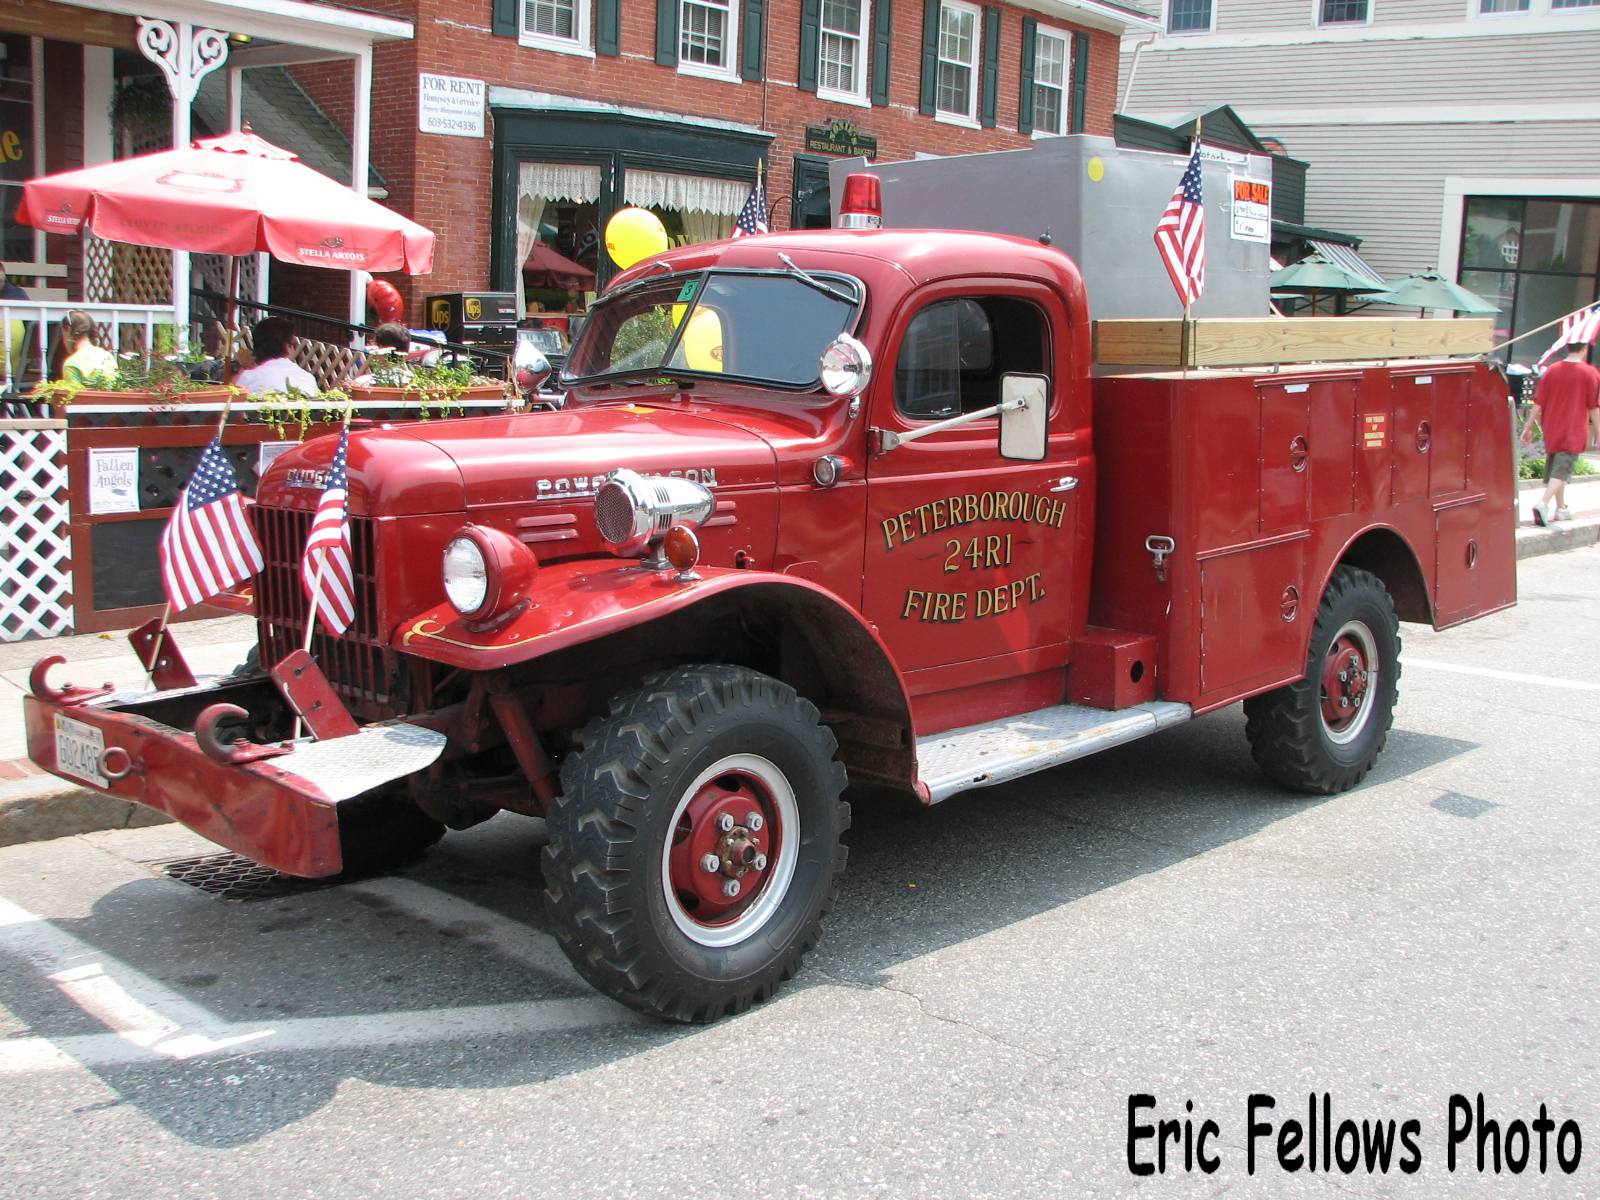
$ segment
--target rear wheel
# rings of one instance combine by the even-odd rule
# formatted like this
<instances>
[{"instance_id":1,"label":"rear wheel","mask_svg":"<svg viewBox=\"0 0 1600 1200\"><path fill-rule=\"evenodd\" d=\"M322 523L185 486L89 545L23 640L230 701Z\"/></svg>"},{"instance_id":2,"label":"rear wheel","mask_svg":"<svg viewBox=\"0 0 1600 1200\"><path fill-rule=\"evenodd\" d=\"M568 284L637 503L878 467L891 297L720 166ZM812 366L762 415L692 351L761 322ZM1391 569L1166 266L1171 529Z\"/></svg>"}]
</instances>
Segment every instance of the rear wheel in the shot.
<instances>
[{"instance_id":1,"label":"rear wheel","mask_svg":"<svg viewBox=\"0 0 1600 1200\"><path fill-rule=\"evenodd\" d=\"M1271 779L1294 789L1327 795L1349 789L1366 775L1384 746L1398 695L1400 636L1392 601L1383 583L1367 571L1343 566L1337 568L1321 601L1312 633L1305 676L1300 681L1246 700L1247 734L1255 761Z\"/></svg>"},{"instance_id":2,"label":"rear wheel","mask_svg":"<svg viewBox=\"0 0 1600 1200\"><path fill-rule=\"evenodd\" d=\"M580 973L599 989L635 1009L676 1021L709 1021L764 1000L793 973L820 937L821 921L835 900L847 853L839 841L848 824L844 768L834 760L835 741L812 705L776 679L740 667L715 665L674 668L621 695L583 732L582 745L561 767L562 793L547 817L550 839L543 860L548 910L556 936Z\"/></svg>"}]
</instances>

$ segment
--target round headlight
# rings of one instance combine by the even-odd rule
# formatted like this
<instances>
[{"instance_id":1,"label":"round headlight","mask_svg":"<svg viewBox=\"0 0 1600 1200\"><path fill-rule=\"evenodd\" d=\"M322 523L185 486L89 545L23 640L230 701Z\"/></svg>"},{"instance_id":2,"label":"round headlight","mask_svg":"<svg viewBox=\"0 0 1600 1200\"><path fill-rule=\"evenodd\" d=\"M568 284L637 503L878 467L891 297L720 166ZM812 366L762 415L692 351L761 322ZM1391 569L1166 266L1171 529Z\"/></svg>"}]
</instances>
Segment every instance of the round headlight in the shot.
<instances>
[{"instance_id":1,"label":"round headlight","mask_svg":"<svg viewBox=\"0 0 1600 1200\"><path fill-rule=\"evenodd\" d=\"M820 360L820 380L825 390L837 398L853 397L865 390L871 377L872 361L870 352L864 344L850 335L841 333L825 350Z\"/></svg>"},{"instance_id":2,"label":"round headlight","mask_svg":"<svg viewBox=\"0 0 1600 1200\"><path fill-rule=\"evenodd\" d=\"M466 617L479 612L487 601L489 588L488 567L482 550L473 538L464 535L455 537L447 544L443 556L443 580L448 600L457 611Z\"/></svg>"}]
</instances>

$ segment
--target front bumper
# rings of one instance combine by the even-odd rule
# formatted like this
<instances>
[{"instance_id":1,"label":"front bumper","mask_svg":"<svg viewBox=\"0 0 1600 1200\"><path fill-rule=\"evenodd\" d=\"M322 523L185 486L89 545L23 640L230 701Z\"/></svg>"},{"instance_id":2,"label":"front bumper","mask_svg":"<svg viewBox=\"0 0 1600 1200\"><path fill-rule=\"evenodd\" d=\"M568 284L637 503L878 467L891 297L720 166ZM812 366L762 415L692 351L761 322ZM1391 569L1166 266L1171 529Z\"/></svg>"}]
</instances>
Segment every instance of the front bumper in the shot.
<instances>
[{"instance_id":1,"label":"front bumper","mask_svg":"<svg viewBox=\"0 0 1600 1200\"><path fill-rule=\"evenodd\" d=\"M178 821L213 842L287 874L311 878L335 875L343 869L338 807L383 784L428 767L444 749L443 734L400 722L366 726L353 736L318 742L303 738L284 756L238 764L222 764L203 752L192 731L193 717L209 705L226 702L249 708L277 698L269 681L255 679L160 693L117 694L76 704L31 694L23 698L29 756L37 765L70 782L149 807ZM97 731L104 744L99 770L81 748L92 732L75 738L76 752L58 756L57 717Z\"/></svg>"}]
</instances>

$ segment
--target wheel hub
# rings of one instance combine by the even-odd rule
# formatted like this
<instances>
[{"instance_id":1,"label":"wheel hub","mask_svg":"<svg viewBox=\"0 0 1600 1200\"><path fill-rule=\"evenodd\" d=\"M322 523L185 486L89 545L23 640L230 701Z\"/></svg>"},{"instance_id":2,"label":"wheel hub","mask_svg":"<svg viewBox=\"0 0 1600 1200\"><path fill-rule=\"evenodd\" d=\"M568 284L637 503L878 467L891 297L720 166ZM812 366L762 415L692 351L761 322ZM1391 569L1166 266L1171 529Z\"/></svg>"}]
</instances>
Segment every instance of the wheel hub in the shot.
<instances>
[{"instance_id":1,"label":"wheel hub","mask_svg":"<svg viewBox=\"0 0 1600 1200\"><path fill-rule=\"evenodd\" d=\"M1364 649L1356 637L1346 634L1334 640L1325 659L1321 681L1321 705L1323 718L1329 729L1337 733L1347 729L1358 717L1368 692L1370 675Z\"/></svg>"},{"instance_id":2,"label":"wheel hub","mask_svg":"<svg viewBox=\"0 0 1600 1200\"><path fill-rule=\"evenodd\" d=\"M692 922L712 926L729 923L750 907L767 885L771 864L778 860L782 831L777 809L760 780L741 771L732 771L707 781L691 799L679 817L668 862L670 886Z\"/></svg>"}]
</instances>

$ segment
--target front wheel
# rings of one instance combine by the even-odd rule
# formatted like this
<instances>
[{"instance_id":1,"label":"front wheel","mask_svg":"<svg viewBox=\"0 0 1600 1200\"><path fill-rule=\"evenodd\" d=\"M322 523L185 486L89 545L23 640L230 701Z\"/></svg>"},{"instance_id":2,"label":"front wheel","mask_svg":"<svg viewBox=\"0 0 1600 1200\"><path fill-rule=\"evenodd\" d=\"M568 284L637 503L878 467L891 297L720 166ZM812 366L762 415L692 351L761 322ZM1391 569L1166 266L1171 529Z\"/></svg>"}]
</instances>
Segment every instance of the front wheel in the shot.
<instances>
[{"instance_id":1,"label":"front wheel","mask_svg":"<svg viewBox=\"0 0 1600 1200\"><path fill-rule=\"evenodd\" d=\"M738 666L708 665L672 669L619 696L583 731L580 748L561 766L562 793L547 816L550 839L543 858L547 908L555 934L577 969L595 987L635 1009L676 1021L709 1021L766 999L818 941L823 918L836 898L847 852L839 840L849 822L849 807L839 799L846 780L833 737L809 702L775 679Z\"/></svg>"},{"instance_id":2,"label":"front wheel","mask_svg":"<svg viewBox=\"0 0 1600 1200\"><path fill-rule=\"evenodd\" d=\"M1311 637L1306 674L1301 680L1245 701L1246 731L1256 763L1275 782L1306 792L1331 794L1350 789L1366 775L1384 746L1398 696L1400 636L1392 601L1382 582L1369 572L1343 565L1336 569L1320 604Z\"/></svg>"}]
</instances>

